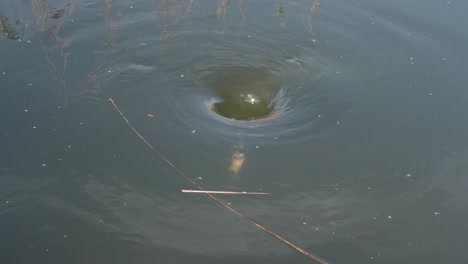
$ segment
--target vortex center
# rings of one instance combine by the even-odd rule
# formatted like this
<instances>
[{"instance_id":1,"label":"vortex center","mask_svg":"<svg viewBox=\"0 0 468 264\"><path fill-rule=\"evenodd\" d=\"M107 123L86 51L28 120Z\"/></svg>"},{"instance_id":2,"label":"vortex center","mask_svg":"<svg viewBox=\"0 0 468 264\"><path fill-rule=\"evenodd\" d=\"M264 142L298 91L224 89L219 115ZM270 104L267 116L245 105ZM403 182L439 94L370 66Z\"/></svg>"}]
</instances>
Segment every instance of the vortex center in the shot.
<instances>
[{"instance_id":1,"label":"vortex center","mask_svg":"<svg viewBox=\"0 0 468 264\"><path fill-rule=\"evenodd\" d=\"M267 70L246 68L240 68L236 69L230 69L217 74L216 76L210 76L213 78L208 83L215 91L217 100L210 105L210 110L226 118L245 121L249 121L261 119L269 117L274 113L275 105L275 98L280 86L280 79L279 75Z\"/></svg>"}]
</instances>

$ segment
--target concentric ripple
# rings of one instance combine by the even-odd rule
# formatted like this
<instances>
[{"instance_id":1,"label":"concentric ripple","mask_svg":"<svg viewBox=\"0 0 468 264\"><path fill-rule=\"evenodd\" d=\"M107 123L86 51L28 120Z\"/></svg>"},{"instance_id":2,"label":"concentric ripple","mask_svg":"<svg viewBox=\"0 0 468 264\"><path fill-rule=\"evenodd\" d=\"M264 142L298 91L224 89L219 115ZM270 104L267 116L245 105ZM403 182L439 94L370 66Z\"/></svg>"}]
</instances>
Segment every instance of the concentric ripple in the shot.
<instances>
[{"instance_id":1,"label":"concentric ripple","mask_svg":"<svg viewBox=\"0 0 468 264\"><path fill-rule=\"evenodd\" d=\"M334 86L332 79L326 73L327 61L316 54L313 48L293 45L305 41L292 39L279 42L288 41L291 45L278 45L260 34L255 34L256 38L248 38L246 34L239 36L225 36L206 43L195 42L201 37L186 40L186 45L190 46L192 41L197 47L197 53L193 54L189 50L176 47L179 57L183 57L184 61L171 61L172 66L184 75L184 83L176 89L167 90L168 100L164 101L174 110L175 116L181 123L207 131L213 136L232 141L238 140L240 134L244 137L269 140L279 139L283 142L300 141L319 135L329 123L329 119L322 117L329 117L342 102L340 98L333 94L329 88ZM166 81L169 83L180 82L180 75L174 75Z\"/></svg>"}]
</instances>

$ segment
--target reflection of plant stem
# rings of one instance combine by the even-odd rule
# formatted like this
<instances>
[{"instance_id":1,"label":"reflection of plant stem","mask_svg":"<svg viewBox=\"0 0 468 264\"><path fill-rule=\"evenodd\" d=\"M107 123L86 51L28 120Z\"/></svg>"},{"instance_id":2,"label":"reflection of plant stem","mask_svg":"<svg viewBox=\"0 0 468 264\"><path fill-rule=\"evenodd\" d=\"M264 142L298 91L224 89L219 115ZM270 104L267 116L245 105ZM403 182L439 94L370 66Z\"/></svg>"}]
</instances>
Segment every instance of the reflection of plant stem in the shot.
<instances>
[{"instance_id":1,"label":"reflection of plant stem","mask_svg":"<svg viewBox=\"0 0 468 264\"><path fill-rule=\"evenodd\" d=\"M274 0L274 2L276 9L276 16L281 28L285 28L286 24L284 16L284 10L283 5L277 2L277 0Z\"/></svg>"},{"instance_id":2,"label":"reflection of plant stem","mask_svg":"<svg viewBox=\"0 0 468 264\"><path fill-rule=\"evenodd\" d=\"M115 22L113 14L113 9L112 0L106 0L105 2L104 19L105 23L109 26L110 30L107 41L103 43L99 50L94 51L95 54L103 54L97 61L100 63L95 68L88 73L87 84L94 83L106 76L110 73L117 71L117 68L113 71L110 70L104 71L105 68L108 64L108 57L115 53L121 51L117 46L116 41L119 34L119 29ZM94 85L91 90L87 89L86 92L90 92L96 95L101 92L102 86L100 85Z\"/></svg>"},{"instance_id":3,"label":"reflection of plant stem","mask_svg":"<svg viewBox=\"0 0 468 264\"><path fill-rule=\"evenodd\" d=\"M226 29L227 29L228 24L226 16L227 16L228 11L230 3L230 0L220 0L220 3L216 11L216 15L218 19L222 19L223 21L222 25L222 29L216 33L223 34L224 34Z\"/></svg>"},{"instance_id":4,"label":"reflection of plant stem","mask_svg":"<svg viewBox=\"0 0 468 264\"><path fill-rule=\"evenodd\" d=\"M5 37L10 39L17 40L17 32L13 29L8 28L7 24L8 18L3 18L3 16L0 12L0 30L4 35Z\"/></svg>"},{"instance_id":5,"label":"reflection of plant stem","mask_svg":"<svg viewBox=\"0 0 468 264\"><path fill-rule=\"evenodd\" d=\"M244 0L239 0L238 4L240 13L242 18L240 24L240 31L243 32L245 25L246 19L244 3Z\"/></svg>"},{"instance_id":6,"label":"reflection of plant stem","mask_svg":"<svg viewBox=\"0 0 468 264\"><path fill-rule=\"evenodd\" d=\"M61 93L64 99L65 106L67 104L68 98L65 78L66 70L67 72L68 56L71 54L64 51L71 44L71 39L63 39L60 35L60 31L66 20L73 12L76 0L68 0L65 10L56 9L47 4L45 0L32 0L32 12L36 15L38 24L41 28L41 32L39 36L39 44L44 53L46 59L52 70L51 76L52 78L52 89L56 90L55 84L58 79L61 89ZM57 66L50 58L48 49L46 48L44 34L49 18L58 19L58 23L48 31L48 40L52 43L56 44L63 62L62 65L62 69L59 76L57 76Z\"/></svg>"},{"instance_id":7,"label":"reflection of plant stem","mask_svg":"<svg viewBox=\"0 0 468 264\"><path fill-rule=\"evenodd\" d=\"M319 4L319 0L314 0L310 9L310 12L308 18L308 30L309 36L312 41L314 41L313 33L313 29L312 16L314 12Z\"/></svg>"},{"instance_id":8,"label":"reflection of plant stem","mask_svg":"<svg viewBox=\"0 0 468 264\"><path fill-rule=\"evenodd\" d=\"M163 39L167 39L169 37L168 22L170 15L168 5L168 0L163 0L162 10L163 14L163 22L162 27Z\"/></svg>"}]
</instances>

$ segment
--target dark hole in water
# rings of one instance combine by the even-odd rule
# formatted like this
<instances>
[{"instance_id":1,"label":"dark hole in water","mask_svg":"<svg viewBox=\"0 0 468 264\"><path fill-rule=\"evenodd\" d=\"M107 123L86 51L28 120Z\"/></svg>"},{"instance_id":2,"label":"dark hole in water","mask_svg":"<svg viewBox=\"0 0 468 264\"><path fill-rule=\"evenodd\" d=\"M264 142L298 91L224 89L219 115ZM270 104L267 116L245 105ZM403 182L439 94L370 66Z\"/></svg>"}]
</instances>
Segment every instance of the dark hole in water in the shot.
<instances>
[{"instance_id":1,"label":"dark hole in water","mask_svg":"<svg viewBox=\"0 0 468 264\"><path fill-rule=\"evenodd\" d=\"M280 87L280 76L269 70L245 68L235 68L220 72L215 75L210 75L210 79L207 83L215 90L218 101L210 105L210 110L224 117L231 119L246 121L256 120L270 117L274 114L275 104L275 99Z\"/></svg>"}]
</instances>

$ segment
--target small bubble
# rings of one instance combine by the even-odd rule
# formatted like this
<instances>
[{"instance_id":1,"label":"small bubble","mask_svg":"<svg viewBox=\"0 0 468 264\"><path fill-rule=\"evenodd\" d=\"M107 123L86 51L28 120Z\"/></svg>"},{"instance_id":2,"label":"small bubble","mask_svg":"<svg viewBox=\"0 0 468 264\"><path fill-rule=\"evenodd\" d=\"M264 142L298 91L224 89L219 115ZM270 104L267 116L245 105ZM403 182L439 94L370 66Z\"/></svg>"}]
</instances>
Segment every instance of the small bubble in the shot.
<instances>
[{"instance_id":1,"label":"small bubble","mask_svg":"<svg viewBox=\"0 0 468 264\"><path fill-rule=\"evenodd\" d=\"M440 212L434 212L435 215L440 215Z\"/></svg>"},{"instance_id":2,"label":"small bubble","mask_svg":"<svg viewBox=\"0 0 468 264\"><path fill-rule=\"evenodd\" d=\"M43 167L46 167L48 165L44 163L40 165Z\"/></svg>"},{"instance_id":3,"label":"small bubble","mask_svg":"<svg viewBox=\"0 0 468 264\"><path fill-rule=\"evenodd\" d=\"M133 7L134 6L130 6L131 10Z\"/></svg>"},{"instance_id":4,"label":"small bubble","mask_svg":"<svg viewBox=\"0 0 468 264\"><path fill-rule=\"evenodd\" d=\"M4 202L7 204L9 204L11 202L8 200Z\"/></svg>"},{"instance_id":5,"label":"small bubble","mask_svg":"<svg viewBox=\"0 0 468 264\"><path fill-rule=\"evenodd\" d=\"M259 146L258 145L254 147L256 147L258 150Z\"/></svg>"},{"instance_id":6,"label":"small bubble","mask_svg":"<svg viewBox=\"0 0 468 264\"><path fill-rule=\"evenodd\" d=\"M192 134L197 132L196 131L196 130L192 130Z\"/></svg>"},{"instance_id":7,"label":"small bubble","mask_svg":"<svg viewBox=\"0 0 468 264\"><path fill-rule=\"evenodd\" d=\"M304 222L303 221L303 225L306 225L308 223Z\"/></svg>"},{"instance_id":8,"label":"small bubble","mask_svg":"<svg viewBox=\"0 0 468 264\"><path fill-rule=\"evenodd\" d=\"M180 77L184 77L183 73L181 76L180 74Z\"/></svg>"},{"instance_id":9,"label":"small bubble","mask_svg":"<svg viewBox=\"0 0 468 264\"><path fill-rule=\"evenodd\" d=\"M25 109L24 112L28 112L28 109Z\"/></svg>"},{"instance_id":10,"label":"small bubble","mask_svg":"<svg viewBox=\"0 0 468 264\"><path fill-rule=\"evenodd\" d=\"M392 216L390 215L388 215L388 219L392 219Z\"/></svg>"},{"instance_id":11,"label":"small bubble","mask_svg":"<svg viewBox=\"0 0 468 264\"><path fill-rule=\"evenodd\" d=\"M25 41L28 43L31 43L31 41L29 40Z\"/></svg>"}]
</instances>

